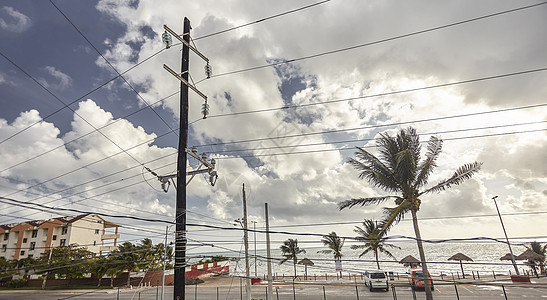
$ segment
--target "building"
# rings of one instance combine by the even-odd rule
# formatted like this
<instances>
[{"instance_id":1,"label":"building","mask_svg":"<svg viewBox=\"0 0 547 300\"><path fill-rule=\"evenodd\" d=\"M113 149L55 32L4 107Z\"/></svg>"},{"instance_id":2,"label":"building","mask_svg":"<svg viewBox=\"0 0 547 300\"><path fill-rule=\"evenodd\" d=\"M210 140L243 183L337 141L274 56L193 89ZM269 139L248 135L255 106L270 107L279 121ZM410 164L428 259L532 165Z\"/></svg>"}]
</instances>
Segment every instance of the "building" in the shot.
<instances>
[{"instance_id":1,"label":"building","mask_svg":"<svg viewBox=\"0 0 547 300\"><path fill-rule=\"evenodd\" d=\"M104 251L111 251L117 249L117 241L119 237L118 231L119 225L108 221L97 215L93 214L84 214L72 217L62 217L44 220L31 221L13 224L0 225L0 256L8 260L17 260L25 258L38 258L52 247L67 246L71 244L76 244L96 254L100 254Z\"/></svg>"}]
</instances>

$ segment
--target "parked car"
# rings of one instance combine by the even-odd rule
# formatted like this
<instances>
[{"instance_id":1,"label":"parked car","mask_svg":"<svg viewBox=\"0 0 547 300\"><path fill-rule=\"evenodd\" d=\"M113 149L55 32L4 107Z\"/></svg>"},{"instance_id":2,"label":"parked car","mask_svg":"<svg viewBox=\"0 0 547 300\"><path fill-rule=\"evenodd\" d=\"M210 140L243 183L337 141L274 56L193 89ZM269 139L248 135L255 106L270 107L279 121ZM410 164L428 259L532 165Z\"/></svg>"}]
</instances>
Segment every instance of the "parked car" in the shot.
<instances>
[{"instance_id":1,"label":"parked car","mask_svg":"<svg viewBox=\"0 0 547 300\"><path fill-rule=\"evenodd\" d=\"M373 289L384 289L387 291L389 290L389 286L388 277L387 277L385 272L380 270L376 270L372 271L366 271L364 274L365 285L368 286L370 291L373 291Z\"/></svg>"},{"instance_id":2,"label":"parked car","mask_svg":"<svg viewBox=\"0 0 547 300\"><path fill-rule=\"evenodd\" d=\"M409 279L412 289L419 289L417 288L424 289L425 287L425 278L423 270L420 269L410 270L410 277ZM434 290L434 285L431 277L429 273L428 274L429 281L431 288L431 290Z\"/></svg>"}]
</instances>

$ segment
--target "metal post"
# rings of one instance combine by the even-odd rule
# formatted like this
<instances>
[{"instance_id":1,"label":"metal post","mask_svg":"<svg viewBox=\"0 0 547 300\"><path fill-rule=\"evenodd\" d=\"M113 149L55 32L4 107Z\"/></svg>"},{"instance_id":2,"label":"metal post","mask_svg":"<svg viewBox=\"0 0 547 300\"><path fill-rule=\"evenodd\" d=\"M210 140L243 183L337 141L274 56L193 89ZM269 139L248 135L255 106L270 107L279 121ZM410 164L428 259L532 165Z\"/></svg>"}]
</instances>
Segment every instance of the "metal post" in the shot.
<instances>
[{"instance_id":1,"label":"metal post","mask_svg":"<svg viewBox=\"0 0 547 300\"><path fill-rule=\"evenodd\" d=\"M257 247L256 230L256 221L250 221L253 223L254 237L254 263L255 275L255 279L257 276Z\"/></svg>"},{"instance_id":2,"label":"metal post","mask_svg":"<svg viewBox=\"0 0 547 300\"><path fill-rule=\"evenodd\" d=\"M161 296L161 300L165 299L164 298L164 294L165 278L166 261L167 257L167 242L168 230L168 226L166 226L165 238L164 249L164 255L163 264L162 277Z\"/></svg>"},{"instance_id":3,"label":"metal post","mask_svg":"<svg viewBox=\"0 0 547 300\"><path fill-rule=\"evenodd\" d=\"M251 289L250 278L249 265L248 244L248 227L247 218L246 197L244 185L244 183L242 188L243 200L243 210L244 218L243 216L244 236L245 260L246 266L246 298L247 300L251 300Z\"/></svg>"},{"instance_id":4,"label":"metal post","mask_svg":"<svg viewBox=\"0 0 547 300\"><path fill-rule=\"evenodd\" d=\"M505 299L508 300L506 292L504 285L502 285L502 289L504 294Z\"/></svg>"},{"instance_id":5,"label":"metal post","mask_svg":"<svg viewBox=\"0 0 547 300\"><path fill-rule=\"evenodd\" d=\"M323 299L326 300L327 298L326 297L325 286L322 286L323 292Z\"/></svg>"},{"instance_id":6,"label":"metal post","mask_svg":"<svg viewBox=\"0 0 547 300\"><path fill-rule=\"evenodd\" d=\"M394 285L392 284L391 290L392 288L393 299L396 300L397 300L396 289Z\"/></svg>"},{"instance_id":7,"label":"metal post","mask_svg":"<svg viewBox=\"0 0 547 300\"><path fill-rule=\"evenodd\" d=\"M458 291L457 286L458 285L454 284L456 295L457 299L459 300L459 295Z\"/></svg>"},{"instance_id":8,"label":"metal post","mask_svg":"<svg viewBox=\"0 0 547 300\"><path fill-rule=\"evenodd\" d=\"M499 209L497 205L496 198L499 196L495 196L491 199L493 199L495 204L498 215L499 216L503 231L510 251L512 263L516 272L517 277L519 275L520 275L518 268L516 264L515 260L510 243L505 229Z\"/></svg>"},{"instance_id":9,"label":"metal post","mask_svg":"<svg viewBox=\"0 0 547 300\"><path fill-rule=\"evenodd\" d=\"M188 136L188 111L189 107L188 100L188 86L181 82L180 87L180 116L178 153L177 162L177 183L176 206L176 221L175 244L175 258L174 285L173 300L185 300L185 278L186 256L186 179L187 157L186 152ZM183 43L182 53L181 72L181 77L187 81L189 76L188 72L189 66L189 47ZM189 43L190 41L190 21L184 17L183 34L183 39Z\"/></svg>"},{"instance_id":10,"label":"metal post","mask_svg":"<svg viewBox=\"0 0 547 300\"><path fill-rule=\"evenodd\" d=\"M265 210L266 232L267 254L267 260L268 282L268 293L269 299L273 300L273 292L272 273L271 252L270 244L269 225L269 220L268 203L265 203Z\"/></svg>"}]
</instances>

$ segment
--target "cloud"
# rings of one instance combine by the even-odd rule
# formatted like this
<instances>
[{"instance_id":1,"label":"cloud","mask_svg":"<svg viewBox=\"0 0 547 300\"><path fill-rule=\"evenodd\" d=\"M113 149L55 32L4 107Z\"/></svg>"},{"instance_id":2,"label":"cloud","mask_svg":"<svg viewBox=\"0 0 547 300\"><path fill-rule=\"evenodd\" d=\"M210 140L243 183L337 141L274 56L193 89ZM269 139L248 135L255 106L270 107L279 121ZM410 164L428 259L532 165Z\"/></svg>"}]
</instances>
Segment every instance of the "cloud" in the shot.
<instances>
[{"instance_id":1,"label":"cloud","mask_svg":"<svg viewBox=\"0 0 547 300\"><path fill-rule=\"evenodd\" d=\"M32 23L30 18L22 13L9 6L3 6L0 12L5 16L0 16L0 28L4 29L4 30L13 32L17 33L21 33L30 28Z\"/></svg>"},{"instance_id":2,"label":"cloud","mask_svg":"<svg viewBox=\"0 0 547 300\"><path fill-rule=\"evenodd\" d=\"M50 79L49 81L43 78L39 78L38 81L46 87L55 89L59 90L63 90L71 86L72 82L72 78L68 75L59 70L58 71L55 67L49 66L44 67L45 72L58 82L52 83Z\"/></svg>"}]
</instances>

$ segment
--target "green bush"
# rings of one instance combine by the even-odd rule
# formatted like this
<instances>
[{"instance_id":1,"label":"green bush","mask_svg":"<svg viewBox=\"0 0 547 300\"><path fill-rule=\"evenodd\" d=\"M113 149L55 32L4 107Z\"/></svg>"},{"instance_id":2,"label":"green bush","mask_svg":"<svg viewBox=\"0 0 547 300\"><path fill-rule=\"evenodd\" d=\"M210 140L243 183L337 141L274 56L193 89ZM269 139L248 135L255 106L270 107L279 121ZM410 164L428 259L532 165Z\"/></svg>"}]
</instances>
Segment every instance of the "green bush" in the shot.
<instances>
[{"instance_id":1,"label":"green bush","mask_svg":"<svg viewBox=\"0 0 547 300\"><path fill-rule=\"evenodd\" d=\"M23 287L27 285L27 280L25 279L15 279L17 280L12 280L7 282L7 284L6 284L8 288L19 288Z\"/></svg>"}]
</instances>

